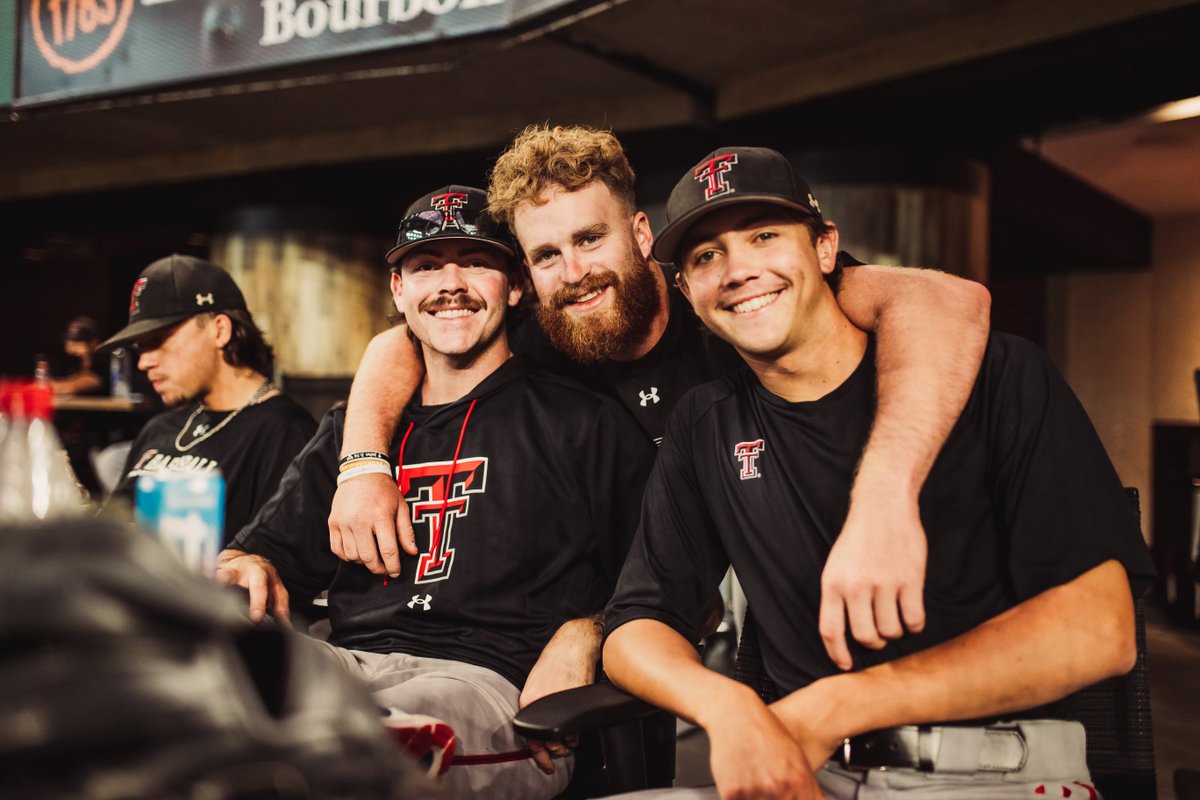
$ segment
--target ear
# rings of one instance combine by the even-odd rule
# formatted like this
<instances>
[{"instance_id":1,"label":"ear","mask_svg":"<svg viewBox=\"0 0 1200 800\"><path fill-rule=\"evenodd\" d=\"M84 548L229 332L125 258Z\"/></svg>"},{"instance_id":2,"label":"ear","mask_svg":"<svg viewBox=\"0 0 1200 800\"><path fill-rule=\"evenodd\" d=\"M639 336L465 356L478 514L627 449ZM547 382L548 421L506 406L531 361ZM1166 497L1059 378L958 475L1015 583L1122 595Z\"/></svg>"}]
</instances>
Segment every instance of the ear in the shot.
<instances>
[{"instance_id":1,"label":"ear","mask_svg":"<svg viewBox=\"0 0 1200 800\"><path fill-rule=\"evenodd\" d=\"M517 305L524 293L524 272L523 268L518 267L509 270L507 277L509 284L508 290L507 305L514 308Z\"/></svg>"},{"instance_id":2,"label":"ear","mask_svg":"<svg viewBox=\"0 0 1200 800\"><path fill-rule=\"evenodd\" d=\"M823 274L830 274L835 270L838 250L839 237L836 225L830 223L826 231L817 240L815 244L820 267Z\"/></svg>"},{"instance_id":3,"label":"ear","mask_svg":"<svg viewBox=\"0 0 1200 800\"><path fill-rule=\"evenodd\" d=\"M681 271L677 271L675 275L675 281L676 285L688 301L690 304L692 301L690 292L690 288L685 277Z\"/></svg>"},{"instance_id":4,"label":"ear","mask_svg":"<svg viewBox=\"0 0 1200 800\"><path fill-rule=\"evenodd\" d=\"M217 313L213 319L212 329L215 343L218 348L223 348L230 340L232 336L232 323L228 315Z\"/></svg>"},{"instance_id":5,"label":"ear","mask_svg":"<svg viewBox=\"0 0 1200 800\"><path fill-rule=\"evenodd\" d=\"M634 239L644 259L649 259L651 256L653 241L653 236L647 215L641 211L637 211L632 220L632 227Z\"/></svg>"},{"instance_id":6,"label":"ear","mask_svg":"<svg viewBox=\"0 0 1200 800\"><path fill-rule=\"evenodd\" d=\"M390 289L395 307L399 313L403 314L403 310L401 306L402 284L402 278L397 270L391 274L390 283Z\"/></svg>"}]
</instances>

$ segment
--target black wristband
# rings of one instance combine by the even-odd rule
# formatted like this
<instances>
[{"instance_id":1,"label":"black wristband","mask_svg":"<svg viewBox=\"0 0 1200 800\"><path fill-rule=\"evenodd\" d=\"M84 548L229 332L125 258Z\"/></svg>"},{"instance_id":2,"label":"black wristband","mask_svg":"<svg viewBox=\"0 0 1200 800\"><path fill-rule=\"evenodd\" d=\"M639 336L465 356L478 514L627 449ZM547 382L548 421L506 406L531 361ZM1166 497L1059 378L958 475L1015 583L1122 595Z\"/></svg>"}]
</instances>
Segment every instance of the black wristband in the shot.
<instances>
[{"instance_id":1,"label":"black wristband","mask_svg":"<svg viewBox=\"0 0 1200 800\"><path fill-rule=\"evenodd\" d=\"M363 451L349 454L339 459L339 466L354 461L365 459L378 459L390 463L390 459L388 455L384 453L372 451Z\"/></svg>"}]
</instances>

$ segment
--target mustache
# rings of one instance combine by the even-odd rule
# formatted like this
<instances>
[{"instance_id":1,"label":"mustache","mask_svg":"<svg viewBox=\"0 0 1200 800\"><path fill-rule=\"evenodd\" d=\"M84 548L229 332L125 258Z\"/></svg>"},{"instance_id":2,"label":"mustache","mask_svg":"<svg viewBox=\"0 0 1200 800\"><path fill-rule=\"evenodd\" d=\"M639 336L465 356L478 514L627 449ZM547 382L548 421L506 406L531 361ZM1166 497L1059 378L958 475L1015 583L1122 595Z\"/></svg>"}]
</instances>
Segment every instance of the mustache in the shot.
<instances>
[{"instance_id":1,"label":"mustache","mask_svg":"<svg viewBox=\"0 0 1200 800\"><path fill-rule=\"evenodd\" d=\"M586 276L576 284L566 286L556 291L550 296L548 305L557 309L561 309L589 293L601 291L611 286L615 286L620 283L620 279L614 272L605 271L601 273L592 273Z\"/></svg>"},{"instance_id":2,"label":"mustache","mask_svg":"<svg viewBox=\"0 0 1200 800\"><path fill-rule=\"evenodd\" d=\"M419 311L425 313L448 309L464 309L472 311L479 311L484 307L481 301L467 295L442 295L420 304Z\"/></svg>"}]
</instances>

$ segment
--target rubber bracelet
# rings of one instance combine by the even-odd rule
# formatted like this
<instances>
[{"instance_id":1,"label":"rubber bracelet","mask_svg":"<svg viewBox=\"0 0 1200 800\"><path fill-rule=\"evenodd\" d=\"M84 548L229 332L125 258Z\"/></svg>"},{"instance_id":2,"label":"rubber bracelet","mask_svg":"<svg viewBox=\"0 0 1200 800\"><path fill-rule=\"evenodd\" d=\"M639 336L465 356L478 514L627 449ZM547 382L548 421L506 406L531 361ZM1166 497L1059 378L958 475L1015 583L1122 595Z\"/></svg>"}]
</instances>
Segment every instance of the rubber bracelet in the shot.
<instances>
[{"instance_id":1,"label":"rubber bracelet","mask_svg":"<svg viewBox=\"0 0 1200 800\"><path fill-rule=\"evenodd\" d=\"M375 451L361 451L349 454L339 459L339 464L343 464L350 461L366 458L374 458L382 460L386 462L390 461L388 455L384 453Z\"/></svg>"},{"instance_id":2,"label":"rubber bracelet","mask_svg":"<svg viewBox=\"0 0 1200 800\"><path fill-rule=\"evenodd\" d=\"M356 477L368 474L382 474L392 476L392 467L381 464L369 464L351 469L338 475L337 481L337 485L341 486L344 482Z\"/></svg>"},{"instance_id":3,"label":"rubber bracelet","mask_svg":"<svg viewBox=\"0 0 1200 800\"><path fill-rule=\"evenodd\" d=\"M370 464L381 464L387 467L391 466L389 461L373 457L369 458L364 457L352 461L344 462L339 465L339 472L344 472L361 465Z\"/></svg>"}]
</instances>

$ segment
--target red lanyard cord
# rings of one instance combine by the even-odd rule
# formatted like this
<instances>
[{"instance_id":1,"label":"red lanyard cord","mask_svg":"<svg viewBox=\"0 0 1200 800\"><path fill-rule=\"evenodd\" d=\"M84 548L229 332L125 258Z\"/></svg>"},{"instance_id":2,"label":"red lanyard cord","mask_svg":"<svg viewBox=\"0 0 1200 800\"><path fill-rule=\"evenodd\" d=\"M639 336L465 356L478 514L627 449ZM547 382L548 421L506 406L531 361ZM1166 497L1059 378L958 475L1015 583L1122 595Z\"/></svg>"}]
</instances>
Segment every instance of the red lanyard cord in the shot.
<instances>
[{"instance_id":1,"label":"red lanyard cord","mask_svg":"<svg viewBox=\"0 0 1200 800\"><path fill-rule=\"evenodd\" d=\"M471 401L464 417L455 449L439 516L436 530L440 532L443 530L444 521L451 492L451 483L457 470L457 466L468 423L477 402L477 398ZM398 485L402 495L406 495L408 488L408 482L404 477L403 464L405 445L415 425L411 420L403 437L399 448L397 469L398 473Z\"/></svg>"}]
</instances>

